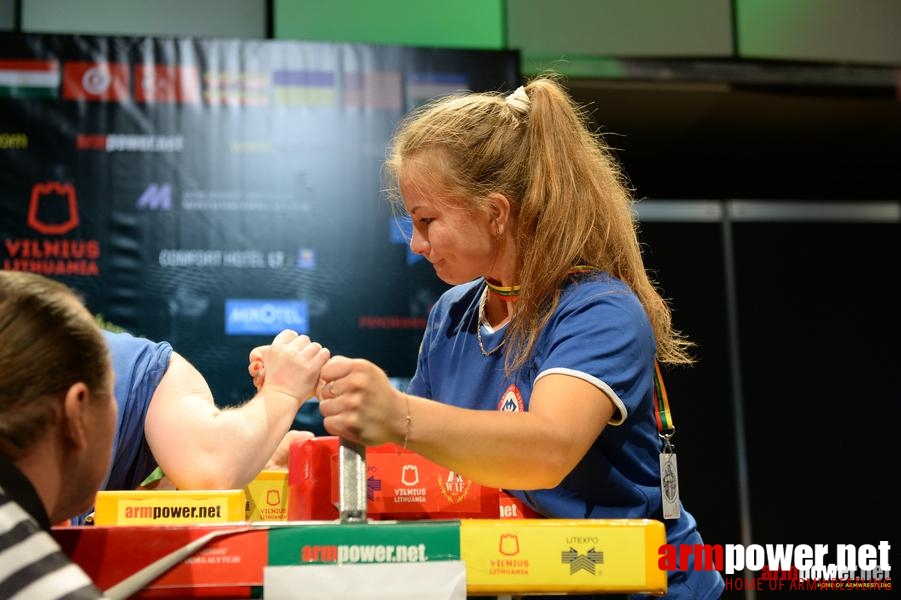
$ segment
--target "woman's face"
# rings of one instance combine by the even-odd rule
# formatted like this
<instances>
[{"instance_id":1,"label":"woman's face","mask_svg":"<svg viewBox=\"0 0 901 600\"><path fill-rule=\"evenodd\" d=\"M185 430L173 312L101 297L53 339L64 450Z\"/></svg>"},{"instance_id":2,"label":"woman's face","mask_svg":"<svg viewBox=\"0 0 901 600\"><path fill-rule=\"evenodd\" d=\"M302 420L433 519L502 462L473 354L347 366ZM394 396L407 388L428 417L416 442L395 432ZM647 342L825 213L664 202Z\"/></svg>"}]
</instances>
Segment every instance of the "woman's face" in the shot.
<instances>
[{"instance_id":1,"label":"woman's face","mask_svg":"<svg viewBox=\"0 0 901 600\"><path fill-rule=\"evenodd\" d=\"M412 221L412 234L410 245L413 252L422 256L430 262L441 280L451 285L458 285L489 273L497 256L497 245L491 220L486 214L467 210L457 201L429 180L417 177L416 167L411 167L403 172L398 182L404 206Z\"/></svg>"}]
</instances>

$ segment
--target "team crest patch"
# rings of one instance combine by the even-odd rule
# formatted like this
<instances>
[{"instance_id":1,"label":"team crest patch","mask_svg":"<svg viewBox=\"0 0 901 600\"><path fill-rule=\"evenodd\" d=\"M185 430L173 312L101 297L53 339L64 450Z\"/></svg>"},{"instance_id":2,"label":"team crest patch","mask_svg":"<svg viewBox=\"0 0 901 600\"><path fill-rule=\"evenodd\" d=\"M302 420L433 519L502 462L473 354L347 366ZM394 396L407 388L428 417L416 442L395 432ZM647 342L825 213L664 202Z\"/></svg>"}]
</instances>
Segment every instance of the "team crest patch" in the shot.
<instances>
[{"instance_id":1,"label":"team crest patch","mask_svg":"<svg viewBox=\"0 0 901 600\"><path fill-rule=\"evenodd\" d=\"M498 405L498 410L502 412L525 412L524 403L521 395L515 384L511 384L504 393Z\"/></svg>"}]
</instances>

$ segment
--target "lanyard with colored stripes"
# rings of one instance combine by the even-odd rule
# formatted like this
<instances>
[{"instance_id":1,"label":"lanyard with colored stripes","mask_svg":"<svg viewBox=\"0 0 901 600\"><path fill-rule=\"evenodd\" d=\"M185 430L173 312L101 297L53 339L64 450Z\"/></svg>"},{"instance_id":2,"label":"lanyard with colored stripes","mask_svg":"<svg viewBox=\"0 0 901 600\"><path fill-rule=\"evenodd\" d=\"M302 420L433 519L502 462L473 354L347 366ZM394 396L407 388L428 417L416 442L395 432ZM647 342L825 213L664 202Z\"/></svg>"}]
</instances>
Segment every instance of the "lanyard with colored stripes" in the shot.
<instances>
[{"instance_id":1,"label":"lanyard with colored stripes","mask_svg":"<svg viewBox=\"0 0 901 600\"><path fill-rule=\"evenodd\" d=\"M658 433L664 441L665 448L672 448L671 438L674 434L675 428L669 403L667 394L658 362L655 360L654 366L655 370L654 375L654 401L655 417Z\"/></svg>"}]
</instances>

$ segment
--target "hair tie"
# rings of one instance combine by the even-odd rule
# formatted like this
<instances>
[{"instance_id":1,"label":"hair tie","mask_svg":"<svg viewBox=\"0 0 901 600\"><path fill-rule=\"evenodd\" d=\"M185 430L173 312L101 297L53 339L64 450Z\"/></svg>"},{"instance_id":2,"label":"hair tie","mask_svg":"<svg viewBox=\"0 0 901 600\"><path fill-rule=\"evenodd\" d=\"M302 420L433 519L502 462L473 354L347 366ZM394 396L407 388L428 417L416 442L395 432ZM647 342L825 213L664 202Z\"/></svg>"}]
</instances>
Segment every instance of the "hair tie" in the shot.
<instances>
[{"instance_id":1,"label":"hair tie","mask_svg":"<svg viewBox=\"0 0 901 600\"><path fill-rule=\"evenodd\" d=\"M516 110L523 113L527 113L530 106L530 99L523 86L519 86L516 90L505 98L506 103Z\"/></svg>"}]
</instances>

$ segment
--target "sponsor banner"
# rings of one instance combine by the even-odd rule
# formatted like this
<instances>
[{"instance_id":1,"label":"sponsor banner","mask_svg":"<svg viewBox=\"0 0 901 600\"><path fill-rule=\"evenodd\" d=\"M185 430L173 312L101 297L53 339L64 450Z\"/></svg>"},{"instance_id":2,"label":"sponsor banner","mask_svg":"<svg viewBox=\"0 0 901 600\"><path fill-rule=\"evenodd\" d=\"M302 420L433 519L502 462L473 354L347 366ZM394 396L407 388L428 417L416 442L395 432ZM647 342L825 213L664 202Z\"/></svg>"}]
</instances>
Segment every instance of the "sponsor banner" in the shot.
<instances>
[{"instance_id":1,"label":"sponsor banner","mask_svg":"<svg viewBox=\"0 0 901 600\"><path fill-rule=\"evenodd\" d=\"M209 189L211 190L189 190L182 193L181 210L188 211L228 212L236 211L274 214L283 213L311 212L312 206L309 201L298 199L296 194L288 191L259 189L246 191L240 190Z\"/></svg>"},{"instance_id":2,"label":"sponsor banner","mask_svg":"<svg viewBox=\"0 0 901 600\"><path fill-rule=\"evenodd\" d=\"M243 490L196 491L192 490L140 490L108 491L104 490L98 492L95 503L94 522L95 526L114 525L162 525L216 523L243 521L245 517L245 495Z\"/></svg>"},{"instance_id":3,"label":"sponsor banner","mask_svg":"<svg viewBox=\"0 0 901 600\"><path fill-rule=\"evenodd\" d=\"M97 277L100 273L98 262L101 252L98 239L70 237L80 225L80 216L76 188L72 183L56 181L34 183L31 190L25 221L28 229L19 236L6 236L3 240L3 269L33 272L48 276L74 276Z\"/></svg>"},{"instance_id":4,"label":"sponsor banner","mask_svg":"<svg viewBox=\"0 0 901 600\"><path fill-rule=\"evenodd\" d=\"M136 201L135 206L138 210L151 210L168 211L172 209L171 190L171 184L163 184L151 183L142 193Z\"/></svg>"},{"instance_id":5,"label":"sponsor banner","mask_svg":"<svg viewBox=\"0 0 901 600\"><path fill-rule=\"evenodd\" d=\"M161 249L158 255L158 263L161 268L185 268L198 269L223 267L241 269L251 269L280 268L287 265L287 252L275 250L265 252L261 250L234 250L212 249L168 248Z\"/></svg>"},{"instance_id":6,"label":"sponsor banner","mask_svg":"<svg viewBox=\"0 0 901 600\"><path fill-rule=\"evenodd\" d=\"M204 373L219 404L239 404L253 393L251 381L234 365L246 360L249 336L271 337L284 327L307 330L310 336L349 355L366 356L390 373L412 377L428 309L447 286L397 232L385 231L391 211L383 192L383 153L406 105L407 84L429 96L436 84L457 88L464 82L477 82L481 89L514 88L519 82L515 51L483 51L476 62L468 51L293 41L13 33L0 37L0 158L0 268L43 273L78 289L90 309L111 324L151 339L167 340ZM310 428L319 431L319 414L310 414ZM457 81L425 75L459 73Z\"/></svg>"},{"instance_id":7,"label":"sponsor banner","mask_svg":"<svg viewBox=\"0 0 901 600\"><path fill-rule=\"evenodd\" d=\"M467 565L467 584L470 592L486 593L519 592L644 592L659 596L667 590L667 573L657 569L652 556L666 539L663 523L645 519L497 520L465 519L461 524L461 550Z\"/></svg>"},{"instance_id":8,"label":"sponsor banner","mask_svg":"<svg viewBox=\"0 0 901 600\"><path fill-rule=\"evenodd\" d=\"M396 523L390 522L357 524L351 523L323 524L310 524L302 527L276 528L269 531L269 565L284 565L338 563L411 563L460 559L460 523L455 521L428 521L413 523Z\"/></svg>"},{"instance_id":9,"label":"sponsor banner","mask_svg":"<svg viewBox=\"0 0 901 600\"><path fill-rule=\"evenodd\" d=\"M291 329L300 334L308 333L308 307L306 302L297 300L229 299L225 302L225 334L230 335L274 335L285 329Z\"/></svg>"},{"instance_id":10,"label":"sponsor banner","mask_svg":"<svg viewBox=\"0 0 901 600\"><path fill-rule=\"evenodd\" d=\"M78 134L76 138L76 148L80 150L95 150L109 152L182 152L184 141L182 135L147 135L135 134L131 135L119 134Z\"/></svg>"}]
</instances>

